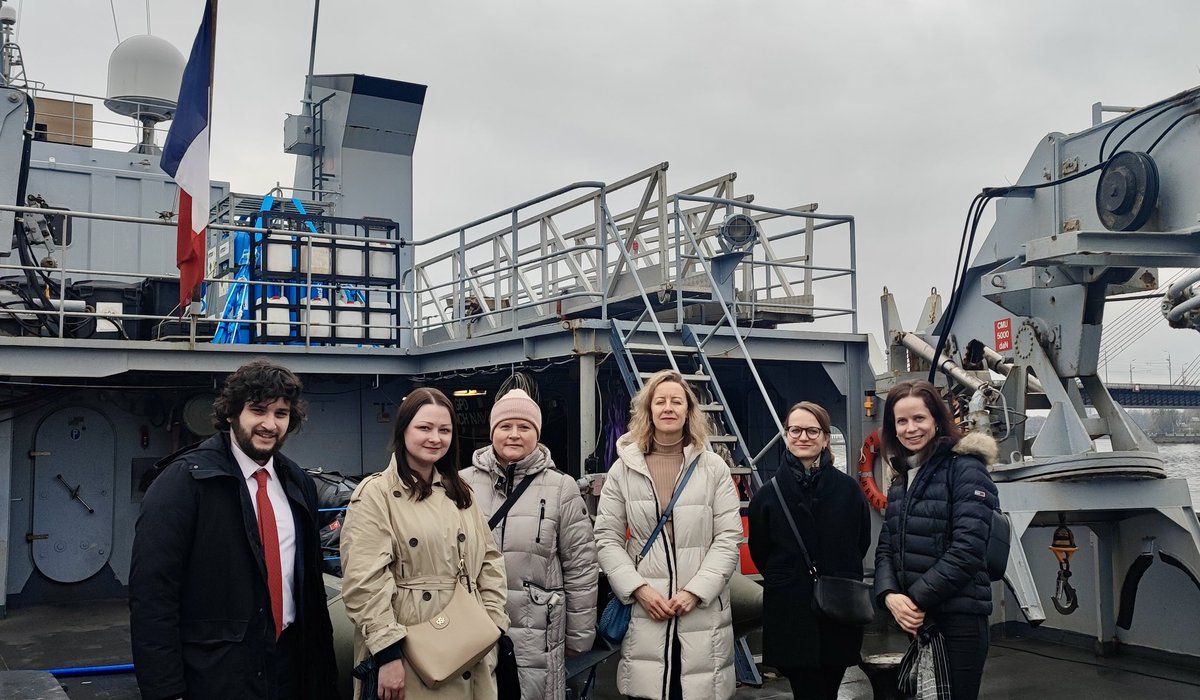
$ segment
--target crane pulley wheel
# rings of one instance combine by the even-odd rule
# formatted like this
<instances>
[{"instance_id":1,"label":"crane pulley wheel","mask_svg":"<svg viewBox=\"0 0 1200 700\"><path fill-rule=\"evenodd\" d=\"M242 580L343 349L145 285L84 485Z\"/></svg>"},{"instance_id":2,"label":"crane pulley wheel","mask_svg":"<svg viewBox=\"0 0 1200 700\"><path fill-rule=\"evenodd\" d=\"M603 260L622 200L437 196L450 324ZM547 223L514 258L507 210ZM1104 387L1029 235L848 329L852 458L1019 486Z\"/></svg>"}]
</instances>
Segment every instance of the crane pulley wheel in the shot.
<instances>
[{"instance_id":1,"label":"crane pulley wheel","mask_svg":"<svg viewBox=\"0 0 1200 700\"><path fill-rule=\"evenodd\" d=\"M1142 152L1122 151L1112 156L1104 166L1096 190L1096 203L1097 213L1103 225L1110 231L1135 231L1145 225L1156 207L1159 191L1159 175L1157 167L1150 155Z\"/></svg>"}]
</instances>

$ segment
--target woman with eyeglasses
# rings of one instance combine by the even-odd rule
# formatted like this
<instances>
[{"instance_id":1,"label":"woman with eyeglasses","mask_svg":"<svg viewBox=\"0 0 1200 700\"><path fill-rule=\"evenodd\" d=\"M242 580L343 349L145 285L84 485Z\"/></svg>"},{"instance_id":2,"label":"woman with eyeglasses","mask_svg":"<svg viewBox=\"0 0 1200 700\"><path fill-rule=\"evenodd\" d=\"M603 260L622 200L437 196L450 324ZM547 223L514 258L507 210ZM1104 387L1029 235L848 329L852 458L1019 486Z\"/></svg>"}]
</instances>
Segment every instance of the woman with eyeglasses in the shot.
<instances>
[{"instance_id":1,"label":"woman with eyeglasses","mask_svg":"<svg viewBox=\"0 0 1200 700\"><path fill-rule=\"evenodd\" d=\"M785 434L787 452L773 479L779 486L778 492L770 482L759 489L749 505L749 554L763 577L763 661L788 677L795 698L835 699L847 667L859 664L864 628L845 624L817 615L813 609L813 578L783 508L789 510L814 566L824 575L863 580L863 560L870 546L871 528L868 505L855 479L834 466L830 445L831 420L826 409L807 400L796 404L788 412Z\"/></svg>"}]
</instances>

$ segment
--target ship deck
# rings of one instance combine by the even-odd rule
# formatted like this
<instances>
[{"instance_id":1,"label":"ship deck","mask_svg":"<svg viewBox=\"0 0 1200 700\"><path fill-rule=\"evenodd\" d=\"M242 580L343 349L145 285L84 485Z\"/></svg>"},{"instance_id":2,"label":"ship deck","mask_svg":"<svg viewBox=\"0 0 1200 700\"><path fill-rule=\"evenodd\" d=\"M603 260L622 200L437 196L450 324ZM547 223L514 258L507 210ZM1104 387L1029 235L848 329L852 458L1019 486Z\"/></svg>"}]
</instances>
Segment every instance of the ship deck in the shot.
<instances>
[{"instance_id":1,"label":"ship deck","mask_svg":"<svg viewBox=\"0 0 1200 700\"><path fill-rule=\"evenodd\" d=\"M1036 639L1007 637L993 640L981 695L984 700L1035 697L1087 698L1094 700L1123 698L1192 699L1200 692L1200 668L1127 654L1099 659L1088 650ZM99 666L130 662L127 602L123 599L102 600L10 609L8 617L0 622L0 671ZM122 700L139 697L132 673L102 676L85 676L60 679L71 700L93 699ZM737 699L792 698L787 681L769 676L763 688L738 688ZM839 694L840 700L866 700L872 697L870 686L861 671L850 668ZM601 666L593 699L607 700L621 697L615 687L616 662L612 659ZM876 653L901 650L905 642L898 633L868 634L863 653Z\"/></svg>"}]
</instances>

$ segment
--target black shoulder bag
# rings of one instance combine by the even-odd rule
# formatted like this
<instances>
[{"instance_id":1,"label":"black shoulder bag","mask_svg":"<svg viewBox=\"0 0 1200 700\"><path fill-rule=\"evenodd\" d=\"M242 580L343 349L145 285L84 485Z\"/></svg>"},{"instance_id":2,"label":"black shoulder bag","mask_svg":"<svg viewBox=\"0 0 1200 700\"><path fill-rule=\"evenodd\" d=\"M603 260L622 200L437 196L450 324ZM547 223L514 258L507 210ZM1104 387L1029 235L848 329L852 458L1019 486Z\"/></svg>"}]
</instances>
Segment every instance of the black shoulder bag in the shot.
<instances>
[{"instance_id":1,"label":"black shoulder bag","mask_svg":"<svg viewBox=\"0 0 1200 700\"><path fill-rule=\"evenodd\" d=\"M985 556L985 565L990 581L994 582L1003 580L1006 570L1009 556L1011 533L1011 523L1007 515L998 509L992 509L989 535L987 541ZM950 518L948 518L946 543L948 548L953 526L954 479L956 458L950 462L950 472L947 479L948 491L948 506Z\"/></svg>"},{"instance_id":2,"label":"black shoulder bag","mask_svg":"<svg viewBox=\"0 0 1200 700\"><path fill-rule=\"evenodd\" d=\"M814 612L829 619L846 625L861 626L869 624L874 618L874 607L871 597L871 586L863 581L842 577L820 575L810 557L776 479L772 479L771 482L793 534L799 546L809 573L813 578L814 583L812 604Z\"/></svg>"}]
</instances>

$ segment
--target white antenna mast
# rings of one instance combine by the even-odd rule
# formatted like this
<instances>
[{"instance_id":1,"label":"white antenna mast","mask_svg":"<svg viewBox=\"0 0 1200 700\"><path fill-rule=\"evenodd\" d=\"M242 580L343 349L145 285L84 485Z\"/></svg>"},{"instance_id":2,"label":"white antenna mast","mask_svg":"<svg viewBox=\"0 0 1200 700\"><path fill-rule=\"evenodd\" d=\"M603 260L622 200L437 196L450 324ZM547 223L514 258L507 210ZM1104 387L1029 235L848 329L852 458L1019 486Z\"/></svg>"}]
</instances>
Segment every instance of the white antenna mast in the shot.
<instances>
[{"instance_id":1,"label":"white antenna mast","mask_svg":"<svg viewBox=\"0 0 1200 700\"><path fill-rule=\"evenodd\" d=\"M0 0L0 41L2 45L0 49L0 78L5 86L14 84L18 69L23 82L24 76L20 51L13 38L17 22L17 10L10 3Z\"/></svg>"}]
</instances>

